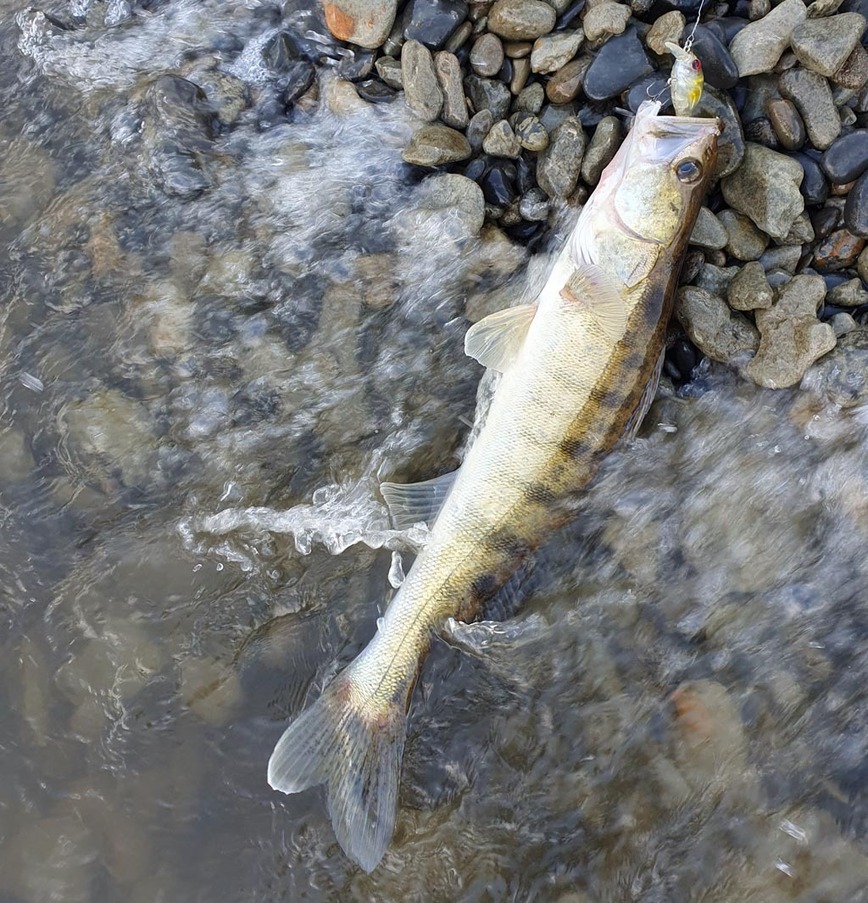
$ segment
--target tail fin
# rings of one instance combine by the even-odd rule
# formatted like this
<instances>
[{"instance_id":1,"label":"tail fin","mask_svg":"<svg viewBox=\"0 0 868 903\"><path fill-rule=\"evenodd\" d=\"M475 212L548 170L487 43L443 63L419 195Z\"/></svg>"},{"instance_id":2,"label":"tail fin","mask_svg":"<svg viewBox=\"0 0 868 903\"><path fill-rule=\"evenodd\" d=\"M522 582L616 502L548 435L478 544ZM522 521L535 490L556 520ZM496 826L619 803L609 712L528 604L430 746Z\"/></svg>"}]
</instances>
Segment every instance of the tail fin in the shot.
<instances>
[{"instance_id":1,"label":"tail fin","mask_svg":"<svg viewBox=\"0 0 868 903\"><path fill-rule=\"evenodd\" d=\"M269 760L268 781L273 788L288 794L298 792L321 783L327 783L329 812L337 839L346 854L367 872L371 872L381 860L392 838L396 816L398 782L406 730L406 715L401 701L375 705L352 683L351 667L335 679L317 700L290 725L279 740Z\"/></svg>"}]
</instances>

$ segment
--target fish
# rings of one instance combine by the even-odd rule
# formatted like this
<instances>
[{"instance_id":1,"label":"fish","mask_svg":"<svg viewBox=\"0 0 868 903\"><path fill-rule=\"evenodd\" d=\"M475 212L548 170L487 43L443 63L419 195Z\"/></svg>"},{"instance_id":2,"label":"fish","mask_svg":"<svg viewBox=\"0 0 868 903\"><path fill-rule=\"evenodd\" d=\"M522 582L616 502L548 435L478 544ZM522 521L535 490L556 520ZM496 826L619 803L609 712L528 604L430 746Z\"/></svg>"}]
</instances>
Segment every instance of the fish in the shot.
<instances>
[{"instance_id":1,"label":"fish","mask_svg":"<svg viewBox=\"0 0 868 903\"><path fill-rule=\"evenodd\" d=\"M465 335L465 352L501 375L484 424L456 473L411 485L384 483L381 488L397 527L432 519L429 536L365 648L284 731L269 760L268 780L272 788L290 794L326 783L329 812L336 837L348 857L369 873L378 866L390 843L396 819L400 770L411 694L434 635L448 623L474 621L546 537L574 514L574 504L604 456L637 427L654 396L662 362L667 324L687 242L714 168L720 123L717 119L660 116L660 102L647 101L638 109L632 128L591 195L535 303L501 310L474 324Z\"/></svg>"},{"instance_id":2,"label":"fish","mask_svg":"<svg viewBox=\"0 0 868 903\"><path fill-rule=\"evenodd\" d=\"M675 59L671 72L669 81L673 106L677 116L690 117L695 111L702 95L704 87L704 74L702 64L696 55L690 50L690 39L684 48L673 42L665 42L666 47Z\"/></svg>"}]
</instances>

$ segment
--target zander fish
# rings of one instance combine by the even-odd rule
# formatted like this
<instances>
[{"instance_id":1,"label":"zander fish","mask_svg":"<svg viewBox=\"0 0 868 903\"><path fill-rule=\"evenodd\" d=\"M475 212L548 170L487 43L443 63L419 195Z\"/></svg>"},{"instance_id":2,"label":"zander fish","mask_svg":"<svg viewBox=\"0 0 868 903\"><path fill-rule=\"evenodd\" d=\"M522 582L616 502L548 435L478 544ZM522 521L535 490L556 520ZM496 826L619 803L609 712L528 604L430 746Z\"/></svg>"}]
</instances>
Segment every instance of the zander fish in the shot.
<instances>
[{"instance_id":1,"label":"zander fish","mask_svg":"<svg viewBox=\"0 0 868 903\"><path fill-rule=\"evenodd\" d=\"M321 783L327 784L329 812L339 844L366 872L374 869L388 848L395 824L399 777L410 697L433 635L449 618L472 621L534 548L569 516L565 503L588 484L600 459L637 426L652 400L660 370L666 329L683 254L712 173L720 127L716 120L659 116L660 103L648 101L638 111L631 132L602 177L535 304L511 308L485 318L467 331L466 353L503 373L484 425L453 480L443 478L409 486L384 484L383 493L399 523L412 523L440 505L428 539L365 649L284 732L270 759L267 778L273 788L292 794Z\"/></svg>"}]
</instances>

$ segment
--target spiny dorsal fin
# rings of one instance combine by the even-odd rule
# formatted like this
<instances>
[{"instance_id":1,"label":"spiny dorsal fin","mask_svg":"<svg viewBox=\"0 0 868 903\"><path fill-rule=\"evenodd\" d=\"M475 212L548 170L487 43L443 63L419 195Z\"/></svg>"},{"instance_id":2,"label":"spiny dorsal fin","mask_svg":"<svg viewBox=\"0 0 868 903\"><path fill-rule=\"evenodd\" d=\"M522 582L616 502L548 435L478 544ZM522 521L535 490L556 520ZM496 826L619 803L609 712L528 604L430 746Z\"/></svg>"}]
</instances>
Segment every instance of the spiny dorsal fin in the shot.
<instances>
[{"instance_id":1,"label":"spiny dorsal fin","mask_svg":"<svg viewBox=\"0 0 868 903\"><path fill-rule=\"evenodd\" d=\"M583 309L590 313L608 337L617 342L625 335L627 321L627 313L620 287L604 272L597 265L585 264L576 268L566 282L560 292L560 296L566 301L581 305Z\"/></svg>"},{"instance_id":2,"label":"spiny dorsal fin","mask_svg":"<svg viewBox=\"0 0 868 903\"><path fill-rule=\"evenodd\" d=\"M393 525L398 530L407 529L420 522L431 525L436 517L457 476L457 470L429 480L408 484L385 482L380 484L381 493L388 507Z\"/></svg>"},{"instance_id":3,"label":"spiny dorsal fin","mask_svg":"<svg viewBox=\"0 0 868 903\"><path fill-rule=\"evenodd\" d=\"M503 373L514 359L523 343L537 309L534 304L526 304L501 310L484 318L472 326L465 335L465 352L486 367Z\"/></svg>"}]
</instances>

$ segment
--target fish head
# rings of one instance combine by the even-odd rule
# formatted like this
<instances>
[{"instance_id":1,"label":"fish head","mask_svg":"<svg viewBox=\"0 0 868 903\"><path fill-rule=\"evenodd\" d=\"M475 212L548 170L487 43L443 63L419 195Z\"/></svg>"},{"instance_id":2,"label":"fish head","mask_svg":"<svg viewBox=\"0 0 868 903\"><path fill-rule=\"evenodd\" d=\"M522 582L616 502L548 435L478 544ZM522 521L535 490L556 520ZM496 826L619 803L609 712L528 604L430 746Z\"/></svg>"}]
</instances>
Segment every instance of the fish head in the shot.
<instances>
[{"instance_id":1,"label":"fish head","mask_svg":"<svg viewBox=\"0 0 868 903\"><path fill-rule=\"evenodd\" d=\"M646 101L638 110L632 129L602 176L577 228L576 257L592 263L610 264L623 284L630 287L648 276L657 264L680 253L690 235L713 173L721 124L716 118L659 116L660 102Z\"/></svg>"}]
</instances>

